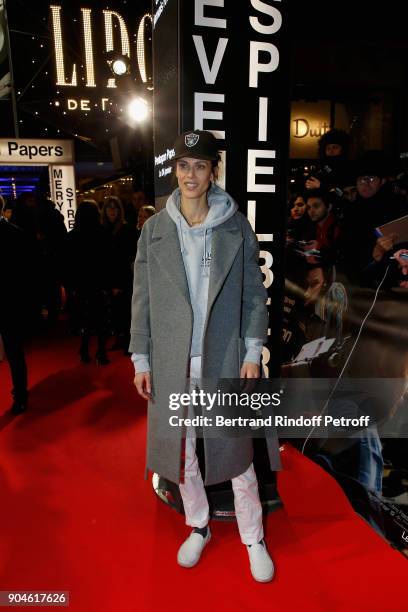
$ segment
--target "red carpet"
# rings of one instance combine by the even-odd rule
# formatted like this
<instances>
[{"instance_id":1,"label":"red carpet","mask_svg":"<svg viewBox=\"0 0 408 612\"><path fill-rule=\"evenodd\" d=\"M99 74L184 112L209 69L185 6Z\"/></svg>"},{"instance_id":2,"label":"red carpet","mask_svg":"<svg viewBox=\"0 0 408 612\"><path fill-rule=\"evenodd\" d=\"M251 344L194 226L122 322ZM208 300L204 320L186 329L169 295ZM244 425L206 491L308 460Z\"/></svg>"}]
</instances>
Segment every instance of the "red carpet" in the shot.
<instances>
[{"instance_id":1,"label":"red carpet","mask_svg":"<svg viewBox=\"0 0 408 612\"><path fill-rule=\"evenodd\" d=\"M28 354L31 390L30 409L24 416L9 417L9 378L6 363L0 363L0 401L5 410L0 417L0 513L0 590L70 591L70 609L74 612L127 612L152 610L203 611L257 610L280 611L352 611L356 610L405 612L408 563L355 514L339 487L324 471L287 445L282 453L285 469L279 474L279 490L285 507L266 518L267 540L277 568L272 584L256 584L250 576L246 551L239 541L235 524L213 523L213 539L198 567L186 571L175 563L176 550L188 531L181 518L153 495L150 481L143 481L144 462L145 408L132 387L132 368L129 360L113 352L113 364L104 368L77 363L76 341L71 338L37 342Z\"/></svg>"}]
</instances>

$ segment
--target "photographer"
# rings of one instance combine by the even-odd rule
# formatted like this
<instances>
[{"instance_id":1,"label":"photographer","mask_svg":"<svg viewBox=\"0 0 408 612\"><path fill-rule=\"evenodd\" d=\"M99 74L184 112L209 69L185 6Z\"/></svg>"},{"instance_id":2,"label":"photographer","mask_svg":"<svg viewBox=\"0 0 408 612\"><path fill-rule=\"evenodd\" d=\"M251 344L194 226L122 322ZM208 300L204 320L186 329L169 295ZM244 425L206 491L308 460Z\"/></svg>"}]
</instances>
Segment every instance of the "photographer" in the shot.
<instances>
[{"instance_id":1,"label":"photographer","mask_svg":"<svg viewBox=\"0 0 408 612\"><path fill-rule=\"evenodd\" d=\"M339 190L338 196L341 196L344 188L352 185L353 181L351 165L348 159L349 137L345 131L337 129L331 129L318 140L320 162L318 168L310 174L305 183L306 189L317 189L322 188L328 191Z\"/></svg>"}]
</instances>

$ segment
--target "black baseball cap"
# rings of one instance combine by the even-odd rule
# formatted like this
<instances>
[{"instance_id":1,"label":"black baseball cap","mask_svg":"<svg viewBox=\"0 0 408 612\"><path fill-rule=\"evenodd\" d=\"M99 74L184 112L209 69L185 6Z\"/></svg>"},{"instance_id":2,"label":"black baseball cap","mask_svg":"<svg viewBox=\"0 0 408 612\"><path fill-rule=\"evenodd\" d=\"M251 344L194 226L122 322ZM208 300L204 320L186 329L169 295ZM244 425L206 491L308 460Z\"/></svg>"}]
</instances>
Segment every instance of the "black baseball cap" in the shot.
<instances>
[{"instance_id":1,"label":"black baseball cap","mask_svg":"<svg viewBox=\"0 0 408 612\"><path fill-rule=\"evenodd\" d=\"M178 136L174 142L175 155L173 159L178 159L184 157L188 157L213 161L218 161L220 158L218 151L218 145L217 140L210 131L194 130L192 131L188 131Z\"/></svg>"}]
</instances>

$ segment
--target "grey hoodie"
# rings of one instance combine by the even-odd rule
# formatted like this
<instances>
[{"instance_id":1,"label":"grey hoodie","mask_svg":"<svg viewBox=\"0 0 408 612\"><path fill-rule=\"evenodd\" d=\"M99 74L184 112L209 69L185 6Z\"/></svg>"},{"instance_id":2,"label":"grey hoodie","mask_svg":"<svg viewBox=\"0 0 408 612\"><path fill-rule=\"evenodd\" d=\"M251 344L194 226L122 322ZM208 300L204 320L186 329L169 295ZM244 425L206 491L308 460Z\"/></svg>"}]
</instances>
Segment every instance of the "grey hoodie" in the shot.
<instances>
[{"instance_id":1,"label":"grey hoodie","mask_svg":"<svg viewBox=\"0 0 408 612\"><path fill-rule=\"evenodd\" d=\"M209 210L204 222L198 226L190 227L180 211L180 189L176 189L167 200L166 207L167 212L176 225L188 283L190 298L194 316L192 340L190 352L191 357L201 356L202 352L202 344L204 327L207 309L211 259L212 229L225 222L233 216L239 208L233 198L213 182L208 192L208 200ZM245 338L247 352L244 360L259 363L263 343L261 339L251 338ZM132 360L138 373L150 370L147 355L132 354Z\"/></svg>"}]
</instances>

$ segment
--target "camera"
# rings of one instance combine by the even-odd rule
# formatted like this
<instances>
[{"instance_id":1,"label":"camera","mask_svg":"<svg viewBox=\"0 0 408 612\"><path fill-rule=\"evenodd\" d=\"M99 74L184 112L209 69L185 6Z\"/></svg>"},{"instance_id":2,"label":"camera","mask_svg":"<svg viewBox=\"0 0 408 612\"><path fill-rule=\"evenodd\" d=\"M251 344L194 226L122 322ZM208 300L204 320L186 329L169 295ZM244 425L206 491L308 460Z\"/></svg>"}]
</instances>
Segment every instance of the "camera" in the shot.
<instances>
[{"instance_id":1,"label":"camera","mask_svg":"<svg viewBox=\"0 0 408 612\"><path fill-rule=\"evenodd\" d=\"M305 178L309 179L313 177L317 179L322 182L324 182L329 178L333 171L333 169L327 164L326 164L322 166L310 166L310 171L307 177Z\"/></svg>"}]
</instances>

